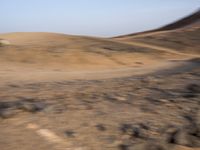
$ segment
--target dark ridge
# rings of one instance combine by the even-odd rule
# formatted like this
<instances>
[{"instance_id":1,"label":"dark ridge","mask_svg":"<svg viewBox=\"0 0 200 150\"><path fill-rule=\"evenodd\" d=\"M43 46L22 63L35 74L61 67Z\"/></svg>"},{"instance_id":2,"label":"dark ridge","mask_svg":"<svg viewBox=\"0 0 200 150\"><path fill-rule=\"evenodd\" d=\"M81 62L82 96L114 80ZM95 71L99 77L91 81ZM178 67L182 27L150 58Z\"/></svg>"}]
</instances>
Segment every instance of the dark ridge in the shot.
<instances>
[{"instance_id":1,"label":"dark ridge","mask_svg":"<svg viewBox=\"0 0 200 150\"><path fill-rule=\"evenodd\" d=\"M185 27L199 22L200 25L200 9L194 13L179 20L175 22L169 24L165 26L161 27L157 29L147 31L135 33L133 34L124 35L115 37L113 38L120 38L129 36L133 36L141 34L149 33L153 32L164 31L173 30Z\"/></svg>"},{"instance_id":2,"label":"dark ridge","mask_svg":"<svg viewBox=\"0 0 200 150\"><path fill-rule=\"evenodd\" d=\"M172 23L170 24L160 28L155 31L170 30L172 30L185 27L189 25L193 24L200 21L200 10L198 10L198 11L189 16L186 17L182 19L177 21L178 22Z\"/></svg>"}]
</instances>

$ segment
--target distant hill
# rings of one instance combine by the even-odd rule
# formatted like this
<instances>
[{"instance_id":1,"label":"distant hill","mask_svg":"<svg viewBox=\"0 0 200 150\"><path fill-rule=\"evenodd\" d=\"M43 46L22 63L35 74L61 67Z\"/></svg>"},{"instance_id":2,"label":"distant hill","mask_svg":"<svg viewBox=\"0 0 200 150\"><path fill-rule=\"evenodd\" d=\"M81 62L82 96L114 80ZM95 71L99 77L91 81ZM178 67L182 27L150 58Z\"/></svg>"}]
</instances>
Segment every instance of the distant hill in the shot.
<instances>
[{"instance_id":1,"label":"distant hill","mask_svg":"<svg viewBox=\"0 0 200 150\"><path fill-rule=\"evenodd\" d=\"M132 36L142 34L150 33L152 32L165 31L178 29L192 26L199 26L200 24L200 9L194 13L179 20L175 22L169 24L165 26L161 27L157 29L141 32L136 33L132 34L124 35L116 37L116 38L120 37L119 38L127 36Z\"/></svg>"},{"instance_id":2,"label":"distant hill","mask_svg":"<svg viewBox=\"0 0 200 150\"><path fill-rule=\"evenodd\" d=\"M196 11L198 12L193 13L193 14L186 17L182 19L170 24L160 28L154 31L170 30L172 30L185 27L190 26L195 24L196 26L196 24L200 25L200 10Z\"/></svg>"},{"instance_id":3,"label":"distant hill","mask_svg":"<svg viewBox=\"0 0 200 150\"><path fill-rule=\"evenodd\" d=\"M113 40L94 37L78 36L67 35L63 34L35 32L21 32L16 33L0 34L0 38L4 43L8 41L12 44L8 45L0 46L0 53L1 51L0 60L1 64L7 64L5 65L0 65L2 70L3 67L8 68L26 68L34 70L43 69L48 71L51 70L78 71L85 71L109 69L117 69L123 67L138 66L138 62L142 61L144 63L148 65L156 59L152 59L153 56L158 54L162 57L168 54L155 50L148 48L139 47L120 42ZM143 66L140 63L139 66Z\"/></svg>"},{"instance_id":4,"label":"distant hill","mask_svg":"<svg viewBox=\"0 0 200 150\"><path fill-rule=\"evenodd\" d=\"M200 10L199 10L194 13L175 22L162 27L157 29L139 33L126 35L116 37L112 38L121 42L136 43L143 43L155 46L159 46L171 49L180 52L188 53L193 54L200 54L200 44L199 46L200 38Z\"/></svg>"}]
</instances>

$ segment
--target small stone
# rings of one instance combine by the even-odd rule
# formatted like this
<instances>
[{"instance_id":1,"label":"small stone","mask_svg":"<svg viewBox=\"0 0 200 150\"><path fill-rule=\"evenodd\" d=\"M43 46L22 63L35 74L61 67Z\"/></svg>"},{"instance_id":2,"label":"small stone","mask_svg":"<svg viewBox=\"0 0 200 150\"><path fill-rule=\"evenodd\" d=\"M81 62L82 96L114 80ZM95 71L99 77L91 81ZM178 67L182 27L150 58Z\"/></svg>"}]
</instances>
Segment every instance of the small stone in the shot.
<instances>
[{"instance_id":1,"label":"small stone","mask_svg":"<svg viewBox=\"0 0 200 150\"><path fill-rule=\"evenodd\" d=\"M124 101L128 100L124 97L119 96L115 97L118 101Z\"/></svg>"},{"instance_id":2,"label":"small stone","mask_svg":"<svg viewBox=\"0 0 200 150\"><path fill-rule=\"evenodd\" d=\"M141 130L137 127L133 127L132 130L132 137L136 138L140 138L141 136Z\"/></svg>"},{"instance_id":3,"label":"small stone","mask_svg":"<svg viewBox=\"0 0 200 150\"><path fill-rule=\"evenodd\" d=\"M190 84L186 86L186 91L183 95L184 98L193 98L197 97L200 92L200 86L196 84Z\"/></svg>"},{"instance_id":4,"label":"small stone","mask_svg":"<svg viewBox=\"0 0 200 150\"><path fill-rule=\"evenodd\" d=\"M130 124L123 124L120 126L120 130L124 133L127 133L131 131L132 129L132 125Z\"/></svg>"},{"instance_id":5,"label":"small stone","mask_svg":"<svg viewBox=\"0 0 200 150\"><path fill-rule=\"evenodd\" d=\"M172 128L167 131L168 132L167 135L167 142L171 144L177 144L178 140L177 142L177 137L180 131L180 130L176 128Z\"/></svg>"},{"instance_id":6,"label":"small stone","mask_svg":"<svg viewBox=\"0 0 200 150\"><path fill-rule=\"evenodd\" d=\"M149 130L150 128L147 124L143 123L139 123L139 125L142 129Z\"/></svg>"},{"instance_id":7,"label":"small stone","mask_svg":"<svg viewBox=\"0 0 200 150\"><path fill-rule=\"evenodd\" d=\"M129 150L129 146L124 144L120 144L118 147L119 150Z\"/></svg>"},{"instance_id":8,"label":"small stone","mask_svg":"<svg viewBox=\"0 0 200 150\"><path fill-rule=\"evenodd\" d=\"M67 130L66 132L65 130L65 134L66 136L71 138L74 137L75 132L71 130Z\"/></svg>"},{"instance_id":9,"label":"small stone","mask_svg":"<svg viewBox=\"0 0 200 150\"><path fill-rule=\"evenodd\" d=\"M34 103L26 102L21 102L21 105L20 103L19 108L25 111L35 113L33 112L38 112L43 110L46 106L44 103L38 102L32 102Z\"/></svg>"},{"instance_id":10,"label":"small stone","mask_svg":"<svg viewBox=\"0 0 200 150\"><path fill-rule=\"evenodd\" d=\"M196 84L189 84L186 88L189 92L196 93L200 93L200 86Z\"/></svg>"},{"instance_id":11,"label":"small stone","mask_svg":"<svg viewBox=\"0 0 200 150\"><path fill-rule=\"evenodd\" d=\"M120 129L122 132L123 133L128 135L132 138L145 138L145 136L142 131L141 127L137 126L134 126L130 124L122 124L120 128Z\"/></svg>"},{"instance_id":12,"label":"small stone","mask_svg":"<svg viewBox=\"0 0 200 150\"><path fill-rule=\"evenodd\" d=\"M106 129L106 128L103 124L100 124L96 125L96 128L100 131L105 131Z\"/></svg>"},{"instance_id":13,"label":"small stone","mask_svg":"<svg viewBox=\"0 0 200 150\"><path fill-rule=\"evenodd\" d=\"M0 117L4 119L7 119L13 117L16 113L16 111L12 109L1 109L0 112Z\"/></svg>"},{"instance_id":14,"label":"small stone","mask_svg":"<svg viewBox=\"0 0 200 150\"><path fill-rule=\"evenodd\" d=\"M181 131L178 135L176 140L176 144L187 146L192 147L193 145L192 140L191 142L192 139L193 138L184 131Z\"/></svg>"},{"instance_id":15,"label":"small stone","mask_svg":"<svg viewBox=\"0 0 200 150\"><path fill-rule=\"evenodd\" d=\"M0 102L0 117L5 119L8 118L9 118L15 115L16 113L15 102Z\"/></svg>"},{"instance_id":16,"label":"small stone","mask_svg":"<svg viewBox=\"0 0 200 150\"><path fill-rule=\"evenodd\" d=\"M167 142L170 144L176 144L190 147L199 146L200 142L198 142L199 140L197 139L199 138L192 135L188 132L190 130L186 129L179 129L173 128L175 129L169 129L172 131L169 131L167 138Z\"/></svg>"}]
</instances>

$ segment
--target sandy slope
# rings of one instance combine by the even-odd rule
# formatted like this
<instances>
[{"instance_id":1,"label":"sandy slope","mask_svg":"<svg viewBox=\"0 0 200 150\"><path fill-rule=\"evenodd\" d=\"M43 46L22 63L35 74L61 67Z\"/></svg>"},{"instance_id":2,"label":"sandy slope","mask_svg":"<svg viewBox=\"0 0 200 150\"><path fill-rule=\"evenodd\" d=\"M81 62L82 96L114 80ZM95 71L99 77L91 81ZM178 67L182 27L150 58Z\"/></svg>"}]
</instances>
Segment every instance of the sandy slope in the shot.
<instances>
[{"instance_id":1,"label":"sandy slope","mask_svg":"<svg viewBox=\"0 0 200 150\"><path fill-rule=\"evenodd\" d=\"M183 55L188 54L195 57L195 55L199 55L200 53L200 48L199 44L200 38L200 26L196 27L193 27L185 29L176 30L159 32L143 34L141 35L122 37L124 38L118 38L117 40L124 42L132 43L136 45L137 45L137 43L146 47L158 48L162 49L166 51L173 51L178 54L182 53Z\"/></svg>"},{"instance_id":2,"label":"sandy slope","mask_svg":"<svg viewBox=\"0 0 200 150\"><path fill-rule=\"evenodd\" d=\"M168 60L183 58L179 53L172 53L158 48L120 42L114 40L89 37L80 37L61 34L45 33L13 33L9 34L0 35L0 38L10 41L11 45L0 47L1 51L0 60L1 64L0 77L3 81L18 80L22 80L37 81L63 79L61 80L70 79L90 79L109 78L127 76L131 74L141 74L153 71L163 67L173 65ZM190 57L183 57L188 58Z\"/></svg>"}]
</instances>

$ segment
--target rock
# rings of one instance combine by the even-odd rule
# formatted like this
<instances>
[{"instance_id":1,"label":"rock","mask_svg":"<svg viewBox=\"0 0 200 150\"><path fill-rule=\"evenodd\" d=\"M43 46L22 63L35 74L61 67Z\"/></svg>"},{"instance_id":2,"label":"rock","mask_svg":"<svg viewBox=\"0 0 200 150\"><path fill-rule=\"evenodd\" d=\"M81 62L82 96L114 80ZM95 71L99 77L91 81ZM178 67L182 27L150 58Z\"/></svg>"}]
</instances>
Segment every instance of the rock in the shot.
<instances>
[{"instance_id":1,"label":"rock","mask_svg":"<svg viewBox=\"0 0 200 150\"><path fill-rule=\"evenodd\" d=\"M177 144L177 137L180 131L180 129L174 128L170 128L169 130L168 128L167 135L167 140L166 138L167 143L173 144Z\"/></svg>"},{"instance_id":2,"label":"rock","mask_svg":"<svg viewBox=\"0 0 200 150\"><path fill-rule=\"evenodd\" d=\"M100 131L105 131L106 129L106 128L103 124L100 124L96 125L96 128Z\"/></svg>"},{"instance_id":3,"label":"rock","mask_svg":"<svg viewBox=\"0 0 200 150\"><path fill-rule=\"evenodd\" d=\"M186 93L184 93L183 97L186 98L193 98L197 97L200 92L200 86L196 84L190 84L186 86Z\"/></svg>"},{"instance_id":4,"label":"rock","mask_svg":"<svg viewBox=\"0 0 200 150\"><path fill-rule=\"evenodd\" d=\"M174 128L175 129L170 129L167 134L167 143L171 144L175 144L191 147L199 146L200 143L197 141L199 141L197 137L194 136L188 132L188 129L182 128L184 129L180 129Z\"/></svg>"},{"instance_id":5,"label":"rock","mask_svg":"<svg viewBox=\"0 0 200 150\"><path fill-rule=\"evenodd\" d=\"M198 111L197 114L195 116L191 115L187 114L189 115L184 115L185 120L186 118L187 123L184 128L187 132L189 134L193 136L200 137L200 127L198 121Z\"/></svg>"},{"instance_id":6,"label":"rock","mask_svg":"<svg viewBox=\"0 0 200 150\"><path fill-rule=\"evenodd\" d=\"M123 134L127 134L128 135L132 138L142 138L142 139L146 138L146 137L143 132L143 129L142 128L138 126L134 126L130 124L122 124L120 128L120 130L121 130Z\"/></svg>"},{"instance_id":7,"label":"rock","mask_svg":"<svg viewBox=\"0 0 200 150\"><path fill-rule=\"evenodd\" d=\"M189 92L196 93L200 93L200 86L196 84L189 84L186 88Z\"/></svg>"},{"instance_id":8,"label":"rock","mask_svg":"<svg viewBox=\"0 0 200 150\"><path fill-rule=\"evenodd\" d=\"M18 110L21 110L34 113L37 112L42 111L46 106L46 104L42 102L36 102L20 101L14 101L12 102L0 102L0 117L3 118L7 118L11 117L16 114Z\"/></svg>"},{"instance_id":9,"label":"rock","mask_svg":"<svg viewBox=\"0 0 200 150\"><path fill-rule=\"evenodd\" d=\"M7 109L1 109L0 112L0 117L4 119L10 118L14 116L16 114L16 110L11 109L13 108L9 108Z\"/></svg>"},{"instance_id":10,"label":"rock","mask_svg":"<svg viewBox=\"0 0 200 150\"><path fill-rule=\"evenodd\" d=\"M128 133L130 133L132 130L132 125L130 124L121 124L120 129L121 132L125 134Z\"/></svg>"},{"instance_id":11,"label":"rock","mask_svg":"<svg viewBox=\"0 0 200 150\"><path fill-rule=\"evenodd\" d=\"M185 98L193 98L197 97L197 95L193 93L184 93L183 96Z\"/></svg>"},{"instance_id":12,"label":"rock","mask_svg":"<svg viewBox=\"0 0 200 150\"><path fill-rule=\"evenodd\" d=\"M118 147L119 150L129 150L129 146L124 144L120 144Z\"/></svg>"},{"instance_id":13,"label":"rock","mask_svg":"<svg viewBox=\"0 0 200 150\"><path fill-rule=\"evenodd\" d=\"M35 112L42 111L44 108L45 110L46 104L42 102L35 102L34 105L34 110Z\"/></svg>"},{"instance_id":14,"label":"rock","mask_svg":"<svg viewBox=\"0 0 200 150\"><path fill-rule=\"evenodd\" d=\"M125 97L120 96L116 96L115 99L119 101L127 101L127 98Z\"/></svg>"},{"instance_id":15,"label":"rock","mask_svg":"<svg viewBox=\"0 0 200 150\"><path fill-rule=\"evenodd\" d=\"M8 45L12 44L7 40L0 39L0 46Z\"/></svg>"},{"instance_id":16,"label":"rock","mask_svg":"<svg viewBox=\"0 0 200 150\"><path fill-rule=\"evenodd\" d=\"M16 113L16 111L15 102L0 102L0 117L6 119L4 118L9 118L15 115Z\"/></svg>"},{"instance_id":17,"label":"rock","mask_svg":"<svg viewBox=\"0 0 200 150\"><path fill-rule=\"evenodd\" d=\"M71 130L67 130L66 132L65 130L65 134L66 136L71 138L74 137L75 132Z\"/></svg>"},{"instance_id":18,"label":"rock","mask_svg":"<svg viewBox=\"0 0 200 150\"><path fill-rule=\"evenodd\" d=\"M147 124L149 123L144 124L146 123L139 123L139 125L142 129L147 130L151 129L150 128Z\"/></svg>"},{"instance_id":19,"label":"rock","mask_svg":"<svg viewBox=\"0 0 200 150\"><path fill-rule=\"evenodd\" d=\"M40 102L30 102L22 101L20 102L18 108L19 106L19 109L29 112L35 113L36 112L42 111L46 106L44 103Z\"/></svg>"},{"instance_id":20,"label":"rock","mask_svg":"<svg viewBox=\"0 0 200 150\"><path fill-rule=\"evenodd\" d=\"M14 108L16 104L15 102L0 102L0 110L3 109Z\"/></svg>"},{"instance_id":21,"label":"rock","mask_svg":"<svg viewBox=\"0 0 200 150\"><path fill-rule=\"evenodd\" d=\"M189 146L193 146L191 144L193 143L190 143L190 140L188 134L184 131L180 131L177 133L176 140L176 144L180 145Z\"/></svg>"},{"instance_id":22,"label":"rock","mask_svg":"<svg viewBox=\"0 0 200 150\"><path fill-rule=\"evenodd\" d=\"M132 127L132 132L131 136L134 138L142 138L143 136L142 137L140 128L136 127Z\"/></svg>"},{"instance_id":23,"label":"rock","mask_svg":"<svg viewBox=\"0 0 200 150\"><path fill-rule=\"evenodd\" d=\"M108 94L110 95L106 95L106 99L111 100L109 101L123 102L127 102L129 100L126 96L122 96L113 94Z\"/></svg>"}]
</instances>

